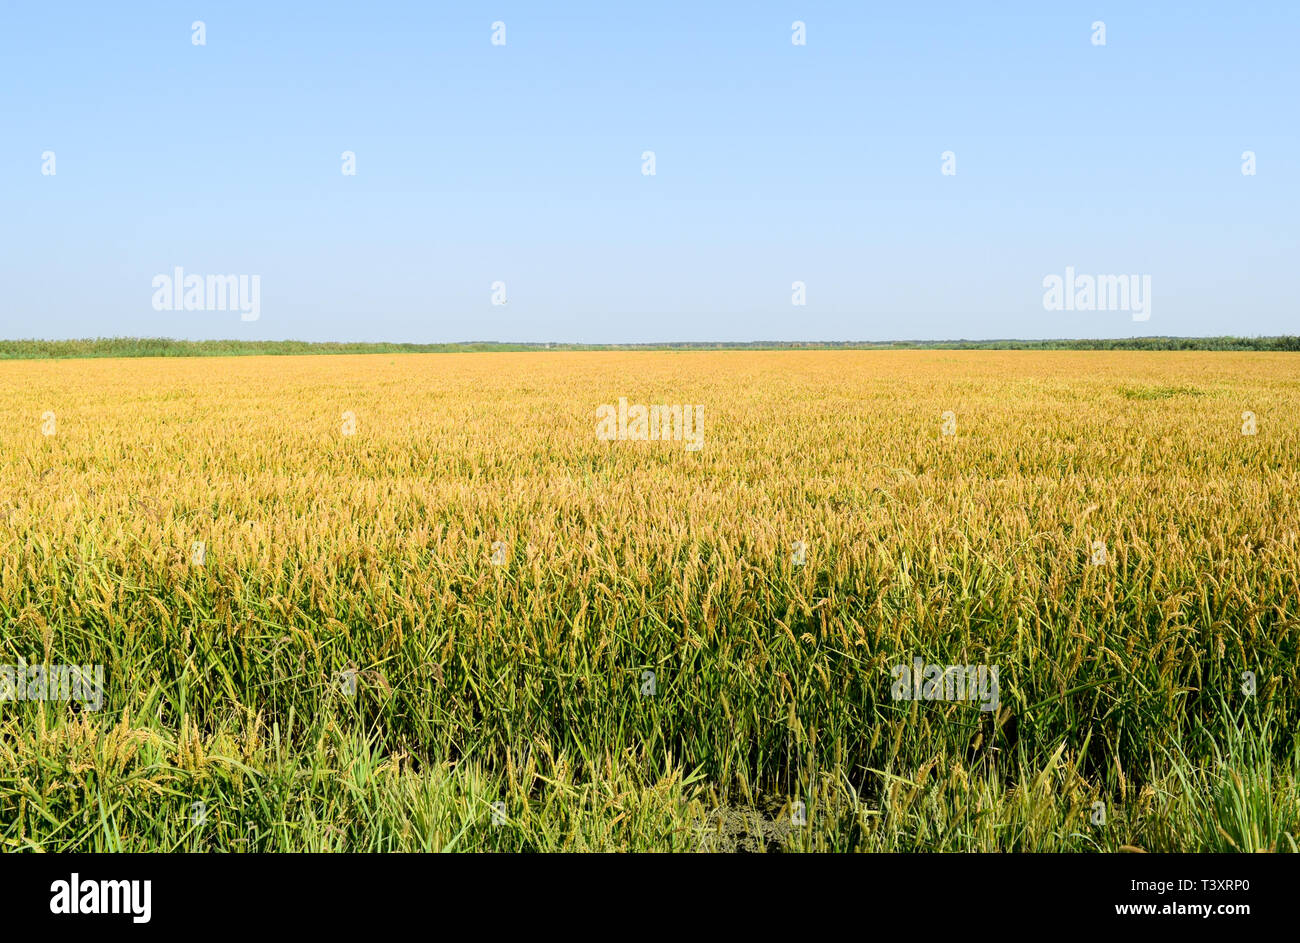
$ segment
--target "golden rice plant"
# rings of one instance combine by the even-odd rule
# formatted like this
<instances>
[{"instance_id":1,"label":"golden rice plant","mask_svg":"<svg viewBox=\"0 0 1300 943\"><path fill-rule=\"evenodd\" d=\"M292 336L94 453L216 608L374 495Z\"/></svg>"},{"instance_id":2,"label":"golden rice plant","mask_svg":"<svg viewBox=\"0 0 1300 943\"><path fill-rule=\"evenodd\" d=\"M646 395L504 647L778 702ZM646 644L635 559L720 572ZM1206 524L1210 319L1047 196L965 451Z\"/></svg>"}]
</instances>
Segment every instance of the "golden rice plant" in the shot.
<instances>
[{"instance_id":1,"label":"golden rice plant","mask_svg":"<svg viewBox=\"0 0 1300 943\"><path fill-rule=\"evenodd\" d=\"M1300 827L1300 676L1300 391L1293 359L1279 352L849 351L556 352L0 362L5 414L0 426L0 661L12 675L64 665L103 666L102 702L14 695L0 702L0 841L6 849L241 850L539 849L1042 850L1293 850ZM597 410L618 402L703 406L703 445L598 438ZM896 696L896 667L923 665L997 667L997 701Z\"/></svg>"}]
</instances>

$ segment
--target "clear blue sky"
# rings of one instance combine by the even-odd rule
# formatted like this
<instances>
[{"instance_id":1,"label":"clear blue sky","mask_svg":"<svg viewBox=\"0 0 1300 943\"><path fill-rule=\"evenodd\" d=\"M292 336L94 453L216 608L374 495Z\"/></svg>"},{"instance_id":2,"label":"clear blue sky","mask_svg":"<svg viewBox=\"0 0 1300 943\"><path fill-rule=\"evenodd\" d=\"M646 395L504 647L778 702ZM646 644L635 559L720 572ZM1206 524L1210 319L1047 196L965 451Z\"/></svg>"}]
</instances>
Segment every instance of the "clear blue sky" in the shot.
<instances>
[{"instance_id":1,"label":"clear blue sky","mask_svg":"<svg viewBox=\"0 0 1300 943\"><path fill-rule=\"evenodd\" d=\"M1300 4L1076 3L655 2L651 3L302 3L238 2L4 3L0 10L0 337L155 336L419 341L494 340L607 342L1261 334L1300 332ZM1042 279L1071 265L1079 272L1151 275L1152 320L1135 323L1127 312L1044 311ZM226 311L154 311L151 279L178 266L197 274L259 274L262 316L252 323ZM791 306L791 282L807 283L807 306ZM491 305L491 282L506 282L509 304ZM642 151L656 151L657 175L641 175ZM807 46L791 44L792 21L807 23ZM1242 151L1256 151L1257 175L1242 175ZM956 152L957 175L940 174L943 151ZM192 21L205 21L206 46L191 45ZM1093 20L1106 22L1106 46L1091 44ZM356 152L356 176L341 174L343 150ZM506 22L506 46L490 44L495 20ZM56 175L41 174L44 151L56 152Z\"/></svg>"}]
</instances>

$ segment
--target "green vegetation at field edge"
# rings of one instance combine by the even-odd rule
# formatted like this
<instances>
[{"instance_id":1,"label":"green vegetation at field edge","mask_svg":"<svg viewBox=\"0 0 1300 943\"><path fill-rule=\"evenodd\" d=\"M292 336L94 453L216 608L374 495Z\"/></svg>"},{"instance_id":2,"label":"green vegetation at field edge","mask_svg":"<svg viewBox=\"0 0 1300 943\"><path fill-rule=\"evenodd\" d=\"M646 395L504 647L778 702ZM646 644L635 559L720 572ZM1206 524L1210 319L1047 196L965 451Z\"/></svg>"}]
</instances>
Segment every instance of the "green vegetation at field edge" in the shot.
<instances>
[{"instance_id":1,"label":"green vegetation at field edge","mask_svg":"<svg viewBox=\"0 0 1300 943\"><path fill-rule=\"evenodd\" d=\"M806 342L792 341L720 342L691 342L623 345L603 344L463 342L430 344L398 343L214 340L195 341L160 338L103 338L60 340L0 340L0 360L37 359L342 354L441 353L555 351L700 350L924 349L965 350L1113 350L1300 351L1300 336L1287 335L1274 337L1145 337L1104 339L895 341L885 342L824 341Z\"/></svg>"}]
</instances>

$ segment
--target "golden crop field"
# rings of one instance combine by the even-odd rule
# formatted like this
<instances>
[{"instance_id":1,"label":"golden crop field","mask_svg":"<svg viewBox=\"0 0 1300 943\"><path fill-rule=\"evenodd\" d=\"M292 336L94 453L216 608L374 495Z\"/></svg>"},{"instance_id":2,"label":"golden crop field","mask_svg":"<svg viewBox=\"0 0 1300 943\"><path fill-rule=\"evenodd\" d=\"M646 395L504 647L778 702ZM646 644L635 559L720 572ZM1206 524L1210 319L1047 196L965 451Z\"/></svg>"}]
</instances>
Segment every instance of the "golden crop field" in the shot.
<instances>
[{"instance_id":1,"label":"golden crop field","mask_svg":"<svg viewBox=\"0 0 1300 943\"><path fill-rule=\"evenodd\" d=\"M698 849L881 850L1293 850L1300 830L1300 481L1300 374L1293 356L1266 352L850 351L572 352L32 361L0 362L0 598L5 698L0 704L0 844L12 850ZM620 402L693 407L698 441L601 438L597 418L615 416ZM103 666L100 702L32 693L58 665ZM970 689L912 686L900 697L898 666L970 666Z\"/></svg>"}]
</instances>

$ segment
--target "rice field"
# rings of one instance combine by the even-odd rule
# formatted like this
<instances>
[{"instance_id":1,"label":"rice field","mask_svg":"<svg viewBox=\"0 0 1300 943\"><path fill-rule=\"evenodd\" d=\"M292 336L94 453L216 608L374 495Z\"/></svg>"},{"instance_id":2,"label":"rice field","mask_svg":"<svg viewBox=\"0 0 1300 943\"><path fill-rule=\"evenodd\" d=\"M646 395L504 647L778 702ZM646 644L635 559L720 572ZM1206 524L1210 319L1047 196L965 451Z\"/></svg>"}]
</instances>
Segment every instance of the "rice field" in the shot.
<instances>
[{"instance_id":1,"label":"rice field","mask_svg":"<svg viewBox=\"0 0 1300 943\"><path fill-rule=\"evenodd\" d=\"M553 352L13 361L0 363L0 796L0 848L43 851L732 850L773 851L1294 851L1300 830L1300 366L1285 352L849 351ZM635 437L639 405L692 406L699 446L676 432L671 408L653 412L655 439ZM56 691L62 665L102 669L97 699Z\"/></svg>"}]
</instances>

